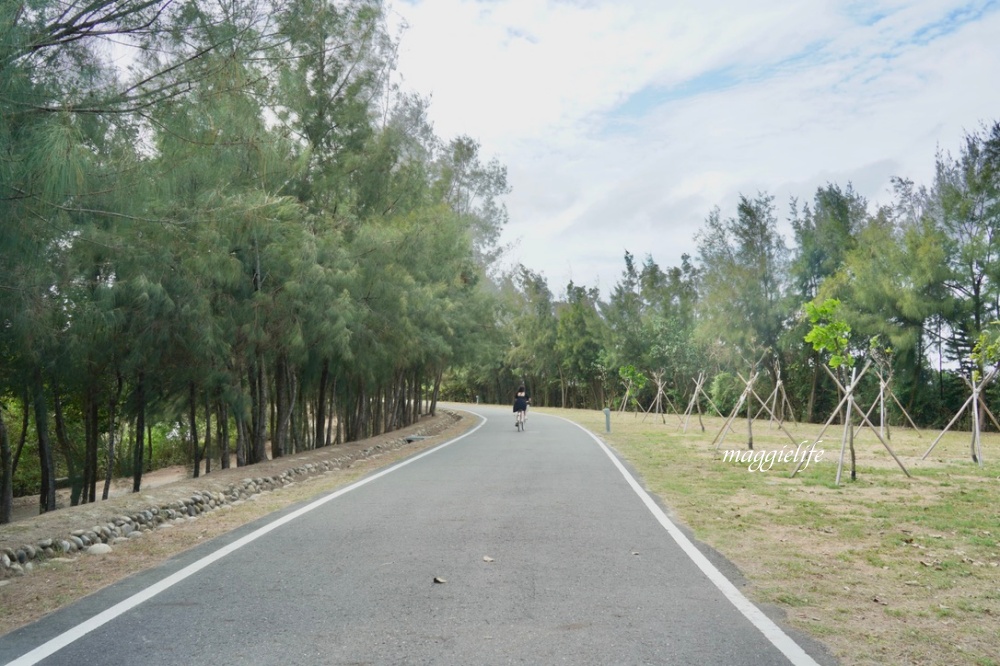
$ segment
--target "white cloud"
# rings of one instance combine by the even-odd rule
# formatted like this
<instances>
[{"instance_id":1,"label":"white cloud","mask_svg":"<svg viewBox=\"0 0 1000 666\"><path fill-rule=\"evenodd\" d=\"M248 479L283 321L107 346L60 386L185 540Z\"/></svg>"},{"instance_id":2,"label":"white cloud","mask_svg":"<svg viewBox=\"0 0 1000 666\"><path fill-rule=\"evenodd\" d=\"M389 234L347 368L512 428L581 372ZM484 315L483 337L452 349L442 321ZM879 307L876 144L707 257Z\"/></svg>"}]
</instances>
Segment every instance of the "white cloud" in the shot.
<instances>
[{"instance_id":1,"label":"white cloud","mask_svg":"<svg viewBox=\"0 0 1000 666\"><path fill-rule=\"evenodd\" d=\"M678 264L682 252L695 253L694 234L713 206L730 216L738 194L772 193L783 217L790 196L808 199L824 183L852 184L871 200L886 201L891 176L905 176L926 184L932 175L936 148L957 148L964 133L1000 117L1000 89L993 84L1000 59L1000 10L991 3L948 0L789 3L784 0L675 2L643 1L428 0L394 7L409 26L402 36L399 67L409 89L432 96L430 115L440 136L467 134L481 140L484 153L506 163L513 191L507 200L511 218L506 240L521 239L513 258L546 275L556 293L570 280L609 289L620 275L625 249L641 257L650 254L663 266Z\"/></svg>"}]
</instances>

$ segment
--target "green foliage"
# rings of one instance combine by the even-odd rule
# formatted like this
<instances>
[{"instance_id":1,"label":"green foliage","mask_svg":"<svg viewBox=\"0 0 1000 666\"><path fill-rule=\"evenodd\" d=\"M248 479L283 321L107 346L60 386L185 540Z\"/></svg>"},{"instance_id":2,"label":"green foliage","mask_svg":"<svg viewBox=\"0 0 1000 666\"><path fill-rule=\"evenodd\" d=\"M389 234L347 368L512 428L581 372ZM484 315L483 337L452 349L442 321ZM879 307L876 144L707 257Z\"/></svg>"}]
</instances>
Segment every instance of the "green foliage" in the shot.
<instances>
[{"instance_id":1,"label":"green foliage","mask_svg":"<svg viewBox=\"0 0 1000 666\"><path fill-rule=\"evenodd\" d=\"M250 440L241 455L248 463L262 459L267 438L275 455L325 443L305 430L318 409L334 408L339 439L355 439L412 422L448 366L490 356L502 347L495 323L496 301L483 284L507 215L501 198L508 190L505 168L466 137L447 143L434 136L421 99L401 96L391 82L397 46L388 32L384 5L376 0L298 0L267 8L255 0L226 3L99 3L68 13L64 3L40 0L28 12L7 5L0 12L0 198L5 217L0 252L6 282L0 292L0 391L19 395L40 376L44 398L61 397L74 446L102 454L113 408L118 431L142 416L157 434L162 423L185 423L176 436L154 435L153 465L195 458L188 420L203 424L206 409L227 414L230 441L239 430ZM530 353L531 371L555 373L555 315L547 339ZM105 40L136 47L128 72L107 59ZM124 472L132 466L128 441L119 443L113 466ZM29 464L17 474L27 480Z\"/></svg>"},{"instance_id":2,"label":"green foliage","mask_svg":"<svg viewBox=\"0 0 1000 666\"><path fill-rule=\"evenodd\" d=\"M832 183L816 191L812 207L807 204L800 211L793 201L792 214L792 225L797 243L797 253L789 269L799 298L810 300L815 299L823 281L841 269L846 255L856 248L858 240L857 233L863 225L867 214L867 202L849 186L844 190Z\"/></svg>"},{"instance_id":3,"label":"green foliage","mask_svg":"<svg viewBox=\"0 0 1000 666\"><path fill-rule=\"evenodd\" d=\"M971 359L981 368L1000 362L1000 321L995 321L991 323L991 327L986 329L981 332L971 355Z\"/></svg>"},{"instance_id":4,"label":"green foliage","mask_svg":"<svg viewBox=\"0 0 1000 666\"><path fill-rule=\"evenodd\" d=\"M720 372L713 377L709 388L709 393L715 405L722 411L723 415L728 415L735 407L743 389L743 384L736 376L728 372Z\"/></svg>"},{"instance_id":5,"label":"green foliage","mask_svg":"<svg viewBox=\"0 0 1000 666\"><path fill-rule=\"evenodd\" d=\"M571 282L567 287L567 303L559 310L556 339L556 348L562 358L561 369L577 400L590 399L602 404L604 370L601 361L603 357L603 341L605 337L604 321L600 317L597 310L598 294L596 290L577 286Z\"/></svg>"},{"instance_id":6,"label":"green foliage","mask_svg":"<svg viewBox=\"0 0 1000 666\"><path fill-rule=\"evenodd\" d=\"M627 365L619 368L618 374L620 378L630 386L633 387L636 392L640 391L646 386L648 379L644 374L639 371L632 365Z\"/></svg>"},{"instance_id":7,"label":"green foliage","mask_svg":"<svg viewBox=\"0 0 1000 666\"><path fill-rule=\"evenodd\" d=\"M618 373L619 377L627 387L630 405L637 410L641 408L638 397L646 386L649 379L632 365L627 365L619 368Z\"/></svg>"},{"instance_id":8,"label":"green foliage","mask_svg":"<svg viewBox=\"0 0 1000 666\"><path fill-rule=\"evenodd\" d=\"M805 335L805 341L811 343L814 350L830 353L829 366L835 369L843 365L853 367L855 360L849 351L851 328L840 316L839 310L841 303L836 299L827 299L821 303L808 302L804 304L805 314L813 328Z\"/></svg>"},{"instance_id":9,"label":"green foliage","mask_svg":"<svg viewBox=\"0 0 1000 666\"><path fill-rule=\"evenodd\" d=\"M718 209L712 212L697 237L702 274L699 330L698 334L706 340L716 341L730 363L742 363L742 358L759 357L761 349L776 350L787 316L784 301L787 270L787 249L777 226L773 197L763 194L755 198L740 197L735 217L723 219Z\"/></svg>"}]
</instances>

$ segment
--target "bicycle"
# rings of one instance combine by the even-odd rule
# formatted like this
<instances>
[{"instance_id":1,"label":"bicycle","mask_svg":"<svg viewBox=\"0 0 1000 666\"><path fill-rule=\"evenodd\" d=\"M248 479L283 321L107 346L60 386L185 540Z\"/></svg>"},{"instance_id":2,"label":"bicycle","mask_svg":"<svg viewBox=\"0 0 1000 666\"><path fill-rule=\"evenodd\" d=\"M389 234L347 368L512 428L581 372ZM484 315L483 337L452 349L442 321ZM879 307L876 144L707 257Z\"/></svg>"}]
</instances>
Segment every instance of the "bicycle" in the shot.
<instances>
[{"instance_id":1,"label":"bicycle","mask_svg":"<svg viewBox=\"0 0 1000 666\"><path fill-rule=\"evenodd\" d=\"M523 411L516 412L516 423L515 423L517 431L524 431L525 427L525 412Z\"/></svg>"}]
</instances>

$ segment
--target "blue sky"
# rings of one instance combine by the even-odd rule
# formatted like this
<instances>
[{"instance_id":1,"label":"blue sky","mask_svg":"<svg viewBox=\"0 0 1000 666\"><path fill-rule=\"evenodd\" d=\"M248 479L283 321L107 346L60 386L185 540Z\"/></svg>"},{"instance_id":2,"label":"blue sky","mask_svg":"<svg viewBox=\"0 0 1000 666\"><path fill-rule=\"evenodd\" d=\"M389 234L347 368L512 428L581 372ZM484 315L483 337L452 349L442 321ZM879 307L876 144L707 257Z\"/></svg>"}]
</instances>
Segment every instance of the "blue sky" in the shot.
<instances>
[{"instance_id":1,"label":"blue sky","mask_svg":"<svg viewBox=\"0 0 1000 666\"><path fill-rule=\"evenodd\" d=\"M503 239L513 246L507 259L545 274L553 291L560 294L569 280L608 291L619 278L626 249L641 259L649 254L663 267L679 264L682 253L696 254L695 235L714 206L730 217L739 194L773 194L783 224L791 197L806 201L825 183L850 184L874 204L888 202L894 175L930 185L937 150L957 151L964 135L1000 118L1000 1L941 0L789 3L785 0L612 0L425 0L395 4L394 18L407 26L401 37L399 72L404 88L431 97L430 116L440 137L466 134L481 141L484 154L505 163L513 190L506 200L511 220Z\"/></svg>"}]
</instances>

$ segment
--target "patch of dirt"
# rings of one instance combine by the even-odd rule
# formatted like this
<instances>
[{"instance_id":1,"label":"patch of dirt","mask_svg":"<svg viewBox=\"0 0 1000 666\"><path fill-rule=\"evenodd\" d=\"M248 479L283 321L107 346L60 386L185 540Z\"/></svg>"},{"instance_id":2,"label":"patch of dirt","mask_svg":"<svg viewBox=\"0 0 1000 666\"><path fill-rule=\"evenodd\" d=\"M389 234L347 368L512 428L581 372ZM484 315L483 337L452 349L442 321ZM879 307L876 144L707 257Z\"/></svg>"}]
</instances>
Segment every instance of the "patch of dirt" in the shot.
<instances>
[{"instance_id":1,"label":"patch of dirt","mask_svg":"<svg viewBox=\"0 0 1000 666\"><path fill-rule=\"evenodd\" d=\"M133 574L152 567L187 549L278 510L348 484L366 474L462 434L475 425L475 419L464 413L440 410L437 416L424 418L416 425L364 441L297 454L251 466L218 470L194 480L184 468L171 468L154 475L148 487L145 474L141 493L130 493L131 480L121 482L125 491L98 502L26 517L0 527L0 547L17 547L47 538L63 537L77 530L108 522L112 518L187 497L199 491L218 491L246 478L275 476L287 469L351 455L357 459L344 469L332 470L261 495L254 501L201 515L117 544L109 555L97 556L79 553L34 564L34 570L25 575L0 580L0 636ZM393 449L386 447L389 442L412 435L426 436Z\"/></svg>"}]
</instances>

